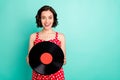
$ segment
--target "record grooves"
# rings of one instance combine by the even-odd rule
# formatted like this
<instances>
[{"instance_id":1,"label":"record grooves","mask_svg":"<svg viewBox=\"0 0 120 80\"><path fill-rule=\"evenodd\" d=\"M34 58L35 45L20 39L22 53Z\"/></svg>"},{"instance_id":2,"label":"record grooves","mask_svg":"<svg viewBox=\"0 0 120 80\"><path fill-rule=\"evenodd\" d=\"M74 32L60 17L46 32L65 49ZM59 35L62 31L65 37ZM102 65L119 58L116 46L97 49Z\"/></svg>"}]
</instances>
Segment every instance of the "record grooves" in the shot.
<instances>
[{"instance_id":1,"label":"record grooves","mask_svg":"<svg viewBox=\"0 0 120 80\"><path fill-rule=\"evenodd\" d=\"M45 75L49 75L54 73L58 71L62 67L64 60L64 55L62 50L59 46L54 43L48 41L45 41L43 42L38 43L34 46L33 46L29 53L29 63L32 69L38 73L41 74Z\"/></svg>"}]
</instances>

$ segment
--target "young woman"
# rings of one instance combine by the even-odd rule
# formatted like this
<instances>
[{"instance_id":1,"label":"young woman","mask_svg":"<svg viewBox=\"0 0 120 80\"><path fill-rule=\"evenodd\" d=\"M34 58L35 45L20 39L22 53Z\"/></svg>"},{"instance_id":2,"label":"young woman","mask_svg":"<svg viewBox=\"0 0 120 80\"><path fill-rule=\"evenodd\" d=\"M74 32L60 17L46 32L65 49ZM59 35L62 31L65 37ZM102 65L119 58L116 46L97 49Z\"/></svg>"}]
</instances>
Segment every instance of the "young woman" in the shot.
<instances>
[{"instance_id":1,"label":"young woman","mask_svg":"<svg viewBox=\"0 0 120 80\"><path fill-rule=\"evenodd\" d=\"M36 44L40 42L47 41L53 42L54 43L61 47L62 51L63 49L64 57L64 64L66 64L66 58L65 43L65 39L64 34L54 31L52 28L57 26L58 23L57 18L57 14L54 9L50 6L46 6L48 5L41 7L38 11L37 16L36 14L36 19L37 27L41 27L42 29L41 31L33 33L32 35L31 33L29 47L29 52L31 48ZM57 72L53 74L47 75L45 75L39 74L34 71L32 73L32 80L65 80L63 68L62 68ZM29 62L28 56L27 58L27 62Z\"/></svg>"}]
</instances>

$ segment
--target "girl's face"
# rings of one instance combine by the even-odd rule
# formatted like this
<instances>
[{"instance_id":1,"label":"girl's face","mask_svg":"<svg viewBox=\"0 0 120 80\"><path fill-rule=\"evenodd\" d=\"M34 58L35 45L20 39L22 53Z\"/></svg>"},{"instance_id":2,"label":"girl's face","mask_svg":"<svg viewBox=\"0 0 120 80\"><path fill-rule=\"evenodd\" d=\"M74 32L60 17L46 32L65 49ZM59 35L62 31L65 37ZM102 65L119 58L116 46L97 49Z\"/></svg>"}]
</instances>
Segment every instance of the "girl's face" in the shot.
<instances>
[{"instance_id":1,"label":"girl's face","mask_svg":"<svg viewBox=\"0 0 120 80\"><path fill-rule=\"evenodd\" d=\"M54 21L54 17L52 12L49 10L45 11L44 10L41 14L41 22L43 26L44 29L51 29Z\"/></svg>"}]
</instances>

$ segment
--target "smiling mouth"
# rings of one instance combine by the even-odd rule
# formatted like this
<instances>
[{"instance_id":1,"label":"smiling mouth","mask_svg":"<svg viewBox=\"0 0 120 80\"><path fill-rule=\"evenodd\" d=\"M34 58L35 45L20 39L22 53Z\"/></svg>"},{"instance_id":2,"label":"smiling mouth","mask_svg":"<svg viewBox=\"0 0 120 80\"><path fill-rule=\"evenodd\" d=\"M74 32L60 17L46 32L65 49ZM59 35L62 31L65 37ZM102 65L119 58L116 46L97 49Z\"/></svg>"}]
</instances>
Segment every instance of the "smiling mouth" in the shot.
<instances>
[{"instance_id":1,"label":"smiling mouth","mask_svg":"<svg viewBox=\"0 0 120 80\"><path fill-rule=\"evenodd\" d=\"M43 24L46 26L44 27L48 27L52 24Z\"/></svg>"}]
</instances>

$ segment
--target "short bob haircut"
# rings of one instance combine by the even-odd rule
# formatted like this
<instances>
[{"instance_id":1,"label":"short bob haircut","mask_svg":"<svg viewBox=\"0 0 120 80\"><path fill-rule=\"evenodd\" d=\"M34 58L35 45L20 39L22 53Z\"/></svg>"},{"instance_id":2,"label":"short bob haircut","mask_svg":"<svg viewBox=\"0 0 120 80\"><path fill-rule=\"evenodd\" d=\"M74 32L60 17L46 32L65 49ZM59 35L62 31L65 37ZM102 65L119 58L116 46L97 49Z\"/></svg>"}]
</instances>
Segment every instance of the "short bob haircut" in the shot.
<instances>
[{"instance_id":1,"label":"short bob haircut","mask_svg":"<svg viewBox=\"0 0 120 80\"><path fill-rule=\"evenodd\" d=\"M41 22L41 13L44 11L48 11L48 10L52 12L53 14L54 21L52 27L56 27L58 24L57 18L57 14L53 8L50 6L46 5L42 7L38 10L36 17L36 21L38 29L39 27L43 27L42 23Z\"/></svg>"}]
</instances>

